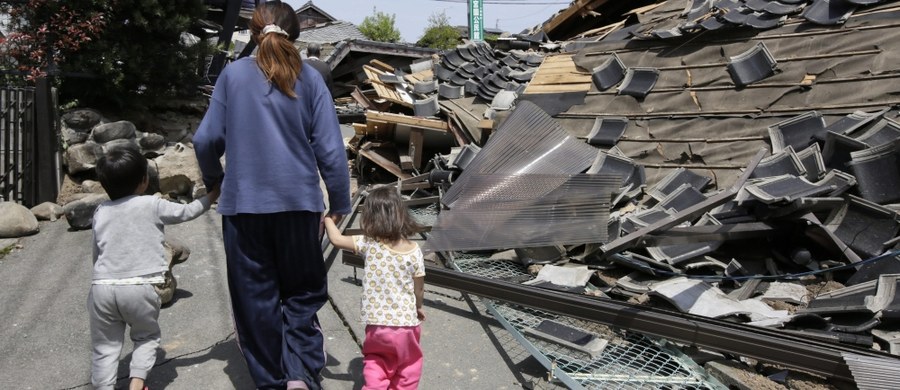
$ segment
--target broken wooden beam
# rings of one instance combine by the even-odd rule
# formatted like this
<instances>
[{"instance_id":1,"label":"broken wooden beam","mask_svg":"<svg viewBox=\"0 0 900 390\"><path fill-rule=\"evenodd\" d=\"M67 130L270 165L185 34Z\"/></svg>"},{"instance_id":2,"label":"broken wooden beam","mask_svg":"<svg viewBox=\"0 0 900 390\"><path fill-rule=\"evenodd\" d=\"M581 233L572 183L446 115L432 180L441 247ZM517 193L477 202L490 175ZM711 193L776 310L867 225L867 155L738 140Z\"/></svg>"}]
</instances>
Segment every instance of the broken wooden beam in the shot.
<instances>
[{"instance_id":1,"label":"broken wooden beam","mask_svg":"<svg viewBox=\"0 0 900 390\"><path fill-rule=\"evenodd\" d=\"M363 147L358 152L361 156L367 159L401 179L406 179L412 176L405 172L397 164L374 151Z\"/></svg>"},{"instance_id":2,"label":"broken wooden beam","mask_svg":"<svg viewBox=\"0 0 900 390\"><path fill-rule=\"evenodd\" d=\"M412 127L436 130L445 131L449 131L449 126L445 121L415 117L399 114L375 111L367 111L366 116L368 120L373 120L406 125Z\"/></svg>"}]
</instances>

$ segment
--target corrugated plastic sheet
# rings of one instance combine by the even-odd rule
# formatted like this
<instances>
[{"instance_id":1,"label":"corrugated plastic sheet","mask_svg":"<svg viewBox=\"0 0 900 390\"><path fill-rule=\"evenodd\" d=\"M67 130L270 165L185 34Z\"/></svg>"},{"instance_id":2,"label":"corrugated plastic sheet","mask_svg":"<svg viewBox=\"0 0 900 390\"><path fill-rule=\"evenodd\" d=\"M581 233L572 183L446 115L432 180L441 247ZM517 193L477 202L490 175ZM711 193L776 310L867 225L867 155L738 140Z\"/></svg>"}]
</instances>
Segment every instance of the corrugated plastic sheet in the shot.
<instances>
[{"instance_id":1,"label":"corrugated plastic sheet","mask_svg":"<svg viewBox=\"0 0 900 390\"><path fill-rule=\"evenodd\" d=\"M510 176L525 174L574 174L583 172L589 167L597 154L597 149L579 140L567 132L552 118L531 102L522 100L497 130L474 159L442 198L442 203L451 208L459 201L466 202L471 195L465 191L466 183L471 176L482 174L505 174Z\"/></svg>"},{"instance_id":2,"label":"corrugated plastic sheet","mask_svg":"<svg viewBox=\"0 0 900 390\"><path fill-rule=\"evenodd\" d=\"M464 183L456 182L451 188L463 187L467 196L459 200L453 209L441 211L425 245L426 251L441 251L474 250L607 242L611 193L618 188L619 177L607 175L579 174L535 174L523 173L511 175L504 174L470 175Z\"/></svg>"}]
</instances>

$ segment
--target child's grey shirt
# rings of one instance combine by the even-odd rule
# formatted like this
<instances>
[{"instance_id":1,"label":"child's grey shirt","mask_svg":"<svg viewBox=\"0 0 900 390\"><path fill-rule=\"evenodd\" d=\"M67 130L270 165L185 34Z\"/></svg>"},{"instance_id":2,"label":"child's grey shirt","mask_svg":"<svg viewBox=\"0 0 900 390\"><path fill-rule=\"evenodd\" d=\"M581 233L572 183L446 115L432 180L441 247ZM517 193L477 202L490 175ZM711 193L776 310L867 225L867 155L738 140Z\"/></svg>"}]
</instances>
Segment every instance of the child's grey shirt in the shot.
<instances>
[{"instance_id":1,"label":"child's grey shirt","mask_svg":"<svg viewBox=\"0 0 900 390\"><path fill-rule=\"evenodd\" d=\"M164 247L164 225L176 224L194 219L210 208L209 198L204 196L188 204L175 203L154 196L142 195L134 195L102 203L96 210L93 217L93 280L129 278L165 272L168 268Z\"/></svg>"}]
</instances>

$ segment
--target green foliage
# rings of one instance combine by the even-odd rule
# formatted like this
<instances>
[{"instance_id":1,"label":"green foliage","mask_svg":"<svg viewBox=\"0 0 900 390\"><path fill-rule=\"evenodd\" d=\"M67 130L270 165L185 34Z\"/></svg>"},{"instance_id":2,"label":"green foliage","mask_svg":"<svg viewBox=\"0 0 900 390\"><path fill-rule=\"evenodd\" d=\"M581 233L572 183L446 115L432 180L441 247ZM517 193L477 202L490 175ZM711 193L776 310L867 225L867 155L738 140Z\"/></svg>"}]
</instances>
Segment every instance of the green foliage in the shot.
<instances>
[{"instance_id":1,"label":"green foliage","mask_svg":"<svg viewBox=\"0 0 900 390\"><path fill-rule=\"evenodd\" d=\"M0 12L9 13L8 36L0 40L3 44L0 50L0 66L8 70L14 69L24 73L24 77L8 76L5 81L20 85L53 72L59 63L64 63L69 56L77 52L86 44L97 37L103 30L106 22L104 2L100 0L73 0L64 2L49 0L29 0L23 3L8 4L0 3Z\"/></svg>"},{"instance_id":2,"label":"green foliage","mask_svg":"<svg viewBox=\"0 0 900 390\"><path fill-rule=\"evenodd\" d=\"M93 74L100 78L64 78L60 93L63 98L76 99L93 106L134 106L151 105L172 97L194 92L201 81L200 73L204 59L212 52L212 48L204 42L191 42L183 38L182 34L189 30L194 21L205 16L206 8L202 0L166 1L132 0L115 0L108 11L109 21L106 30L97 40L86 46L64 66L64 70Z\"/></svg>"},{"instance_id":3,"label":"green foliage","mask_svg":"<svg viewBox=\"0 0 900 390\"><path fill-rule=\"evenodd\" d=\"M360 32L370 40L382 42L398 42L401 36L399 31L395 26L395 19L396 15L384 13L373 9L373 15L365 17L363 21L359 26Z\"/></svg>"},{"instance_id":4,"label":"green foliage","mask_svg":"<svg viewBox=\"0 0 900 390\"><path fill-rule=\"evenodd\" d=\"M212 53L212 47L203 41L191 42L182 37L197 19L205 17L206 9L203 0L161 1L150 0L32 0L17 13L11 13L13 23L19 31L38 32L46 31L45 35L34 38L36 48L40 49L43 42L50 47L46 52L55 53L61 51L57 47L65 47L64 56L55 56L52 64L57 67L61 76L58 81L60 101L78 101L87 106L116 108L150 106L167 99L188 93L194 93L202 81L201 74L205 58ZM20 66L30 66L38 72L46 72L47 61L41 62L33 54L30 62L28 57L16 58ZM43 30L35 30L28 26L45 26Z\"/></svg>"},{"instance_id":5,"label":"green foliage","mask_svg":"<svg viewBox=\"0 0 900 390\"><path fill-rule=\"evenodd\" d=\"M460 39L460 35L456 28L452 27L446 14L443 11L439 13L434 13L429 17L428 24L422 37L416 44L420 46L438 49L450 49L455 47Z\"/></svg>"},{"instance_id":6,"label":"green foliage","mask_svg":"<svg viewBox=\"0 0 900 390\"><path fill-rule=\"evenodd\" d=\"M0 260L1 260L7 255L13 251L16 247L16 246L17 245L13 244L0 249Z\"/></svg>"}]
</instances>

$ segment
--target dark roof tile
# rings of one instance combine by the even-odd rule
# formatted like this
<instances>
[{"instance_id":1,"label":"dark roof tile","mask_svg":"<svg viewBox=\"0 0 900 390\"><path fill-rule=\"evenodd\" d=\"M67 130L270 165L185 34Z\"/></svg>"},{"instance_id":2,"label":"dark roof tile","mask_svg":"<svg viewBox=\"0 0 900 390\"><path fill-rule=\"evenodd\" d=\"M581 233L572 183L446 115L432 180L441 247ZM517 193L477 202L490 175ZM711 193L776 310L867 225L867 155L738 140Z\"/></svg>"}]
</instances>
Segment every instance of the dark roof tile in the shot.
<instances>
[{"instance_id":1,"label":"dark roof tile","mask_svg":"<svg viewBox=\"0 0 900 390\"><path fill-rule=\"evenodd\" d=\"M618 94L623 95L629 95L640 99L645 97L652 89L655 85L659 77L659 70L647 67L637 67L633 68L627 68L624 79L618 89Z\"/></svg>"},{"instance_id":2,"label":"dark roof tile","mask_svg":"<svg viewBox=\"0 0 900 390\"><path fill-rule=\"evenodd\" d=\"M606 61L593 69L592 76L593 83L598 89L602 91L618 84L624 77L626 68L617 54L613 53Z\"/></svg>"},{"instance_id":3,"label":"dark roof tile","mask_svg":"<svg viewBox=\"0 0 900 390\"><path fill-rule=\"evenodd\" d=\"M743 53L729 58L728 70L735 84L739 86L745 86L759 81L771 76L774 72L777 63L763 42L759 42L755 47Z\"/></svg>"},{"instance_id":4,"label":"dark roof tile","mask_svg":"<svg viewBox=\"0 0 900 390\"><path fill-rule=\"evenodd\" d=\"M843 24L855 10L857 5L841 0L815 0L812 5L808 6L801 15L805 19L810 22L822 25L832 25Z\"/></svg>"},{"instance_id":5,"label":"dark roof tile","mask_svg":"<svg viewBox=\"0 0 900 390\"><path fill-rule=\"evenodd\" d=\"M587 143L596 146L614 146L624 133L627 127L629 122L626 117L598 117L595 121L592 129L587 138Z\"/></svg>"}]
</instances>

